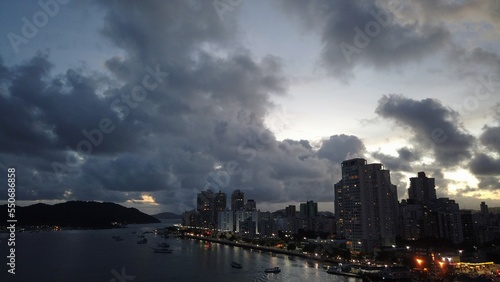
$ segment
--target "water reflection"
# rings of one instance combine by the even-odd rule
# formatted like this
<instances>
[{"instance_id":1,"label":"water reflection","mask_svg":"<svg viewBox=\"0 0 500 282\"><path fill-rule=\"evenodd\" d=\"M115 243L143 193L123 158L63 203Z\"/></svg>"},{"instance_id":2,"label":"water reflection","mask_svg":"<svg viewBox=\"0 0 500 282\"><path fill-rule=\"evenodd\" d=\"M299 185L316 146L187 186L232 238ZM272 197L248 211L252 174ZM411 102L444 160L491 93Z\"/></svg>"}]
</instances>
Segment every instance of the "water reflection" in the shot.
<instances>
[{"instance_id":1,"label":"water reflection","mask_svg":"<svg viewBox=\"0 0 500 282\"><path fill-rule=\"evenodd\" d=\"M137 236L154 228L150 226L133 226L125 229L111 230L83 230L52 232L26 233L18 233L16 280L8 280L1 273L0 281L110 281L113 277L112 271L119 273L125 268L127 275L134 276L134 281L215 281L219 282L248 281L359 281L355 279L331 275L326 272L321 263L275 254L265 251L258 251L189 239L170 238L166 241L174 251L170 254L154 253L152 248L164 239L152 233L144 234L148 241L146 244L137 244ZM264 273L265 268L278 266L283 270L279 274ZM231 267L232 260L242 264L241 270ZM118 235L125 240L117 242L111 238ZM0 252L6 253L6 247L3 243Z\"/></svg>"}]
</instances>

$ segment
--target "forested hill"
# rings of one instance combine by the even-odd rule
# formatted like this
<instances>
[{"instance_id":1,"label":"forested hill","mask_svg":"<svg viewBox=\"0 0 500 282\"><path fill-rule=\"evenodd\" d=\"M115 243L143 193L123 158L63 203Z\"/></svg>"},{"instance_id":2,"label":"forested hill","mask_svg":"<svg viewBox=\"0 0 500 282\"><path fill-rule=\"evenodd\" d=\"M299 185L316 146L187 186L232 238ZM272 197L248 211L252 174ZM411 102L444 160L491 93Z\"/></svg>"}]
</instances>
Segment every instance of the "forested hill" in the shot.
<instances>
[{"instance_id":1,"label":"forested hill","mask_svg":"<svg viewBox=\"0 0 500 282\"><path fill-rule=\"evenodd\" d=\"M107 228L116 227L120 225L129 224L158 223L159 220L151 216L141 212L135 208L127 208L118 204L107 202L103 203L88 201L71 201L52 205L42 204L36 204L24 207L18 206L15 207L15 218L17 222L16 226L40 226L45 225L67 227L96 228ZM0 218L2 225L7 224L7 220L9 215L7 211L7 205L2 205L0 208L1 213Z\"/></svg>"}]
</instances>

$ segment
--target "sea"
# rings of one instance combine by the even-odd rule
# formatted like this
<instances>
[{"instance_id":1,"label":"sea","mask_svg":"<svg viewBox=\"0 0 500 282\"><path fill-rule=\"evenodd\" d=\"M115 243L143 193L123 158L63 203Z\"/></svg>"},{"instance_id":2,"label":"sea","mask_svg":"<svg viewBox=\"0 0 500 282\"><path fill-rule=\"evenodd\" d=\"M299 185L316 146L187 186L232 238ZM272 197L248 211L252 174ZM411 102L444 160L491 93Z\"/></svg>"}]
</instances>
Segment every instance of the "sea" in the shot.
<instances>
[{"instance_id":1,"label":"sea","mask_svg":"<svg viewBox=\"0 0 500 282\"><path fill-rule=\"evenodd\" d=\"M179 220L165 220L157 224L130 225L126 228L94 230L75 230L24 232L16 234L15 259L15 275L8 273L7 258L9 250L5 236L0 237L1 268L0 281L34 281L39 282L108 281L112 282L149 281L215 281L220 282L247 281L251 282L266 281L339 281L360 282L360 279L338 276L326 273L325 267L322 263L297 257L293 257L220 244L205 242L193 239L183 239L176 237L165 239L152 233L145 234L148 244L137 244L138 236L143 232L177 224ZM173 253L154 253L153 249L159 242L168 242ZM279 266L282 271L277 274L264 272L265 268ZM243 264L241 270L230 267L232 260ZM117 242L111 236L119 236L124 239Z\"/></svg>"}]
</instances>

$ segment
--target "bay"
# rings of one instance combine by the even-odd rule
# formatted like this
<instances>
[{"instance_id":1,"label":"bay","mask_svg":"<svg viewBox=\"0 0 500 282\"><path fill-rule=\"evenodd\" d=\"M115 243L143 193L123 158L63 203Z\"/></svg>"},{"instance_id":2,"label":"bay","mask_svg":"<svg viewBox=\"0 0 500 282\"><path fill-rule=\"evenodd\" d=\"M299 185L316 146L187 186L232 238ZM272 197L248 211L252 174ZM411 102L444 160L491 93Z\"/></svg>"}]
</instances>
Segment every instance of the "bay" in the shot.
<instances>
[{"instance_id":1,"label":"bay","mask_svg":"<svg viewBox=\"0 0 500 282\"><path fill-rule=\"evenodd\" d=\"M166 240L152 233L145 234L148 244L137 244L138 237L141 233L170 225L176 221L169 220L159 224L130 225L126 228L101 230L83 230L43 231L34 233L26 232L16 234L16 275L7 274L7 263L8 248L5 242L0 243L0 249L3 263L0 281L161 281L216 281L220 282L245 281L322 281L357 282L362 280L328 274L321 263L296 257L246 249L215 243L209 243L197 240L171 237ZM152 247L165 240L173 250L171 254L154 253ZM266 274L263 269L278 266L283 270L278 274ZM235 269L230 266L232 261L238 261L243 265L243 269ZM115 241L112 236L121 236L124 241Z\"/></svg>"}]
</instances>

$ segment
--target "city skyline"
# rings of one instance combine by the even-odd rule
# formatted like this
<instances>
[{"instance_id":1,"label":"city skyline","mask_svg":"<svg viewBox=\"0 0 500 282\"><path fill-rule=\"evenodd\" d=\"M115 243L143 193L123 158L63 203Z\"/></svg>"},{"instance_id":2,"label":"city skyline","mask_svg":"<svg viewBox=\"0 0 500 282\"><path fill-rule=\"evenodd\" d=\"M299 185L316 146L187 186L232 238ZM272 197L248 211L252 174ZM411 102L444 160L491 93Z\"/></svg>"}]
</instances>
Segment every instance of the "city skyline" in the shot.
<instances>
[{"instance_id":1,"label":"city skyline","mask_svg":"<svg viewBox=\"0 0 500 282\"><path fill-rule=\"evenodd\" d=\"M188 228L203 230L217 234L229 234L248 239L259 238L275 238L279 236L297 236L305 239L302 234L315 238L320 237L335 240L345 244L345 248L355 253L363 252L367 253L382 249L396 249L398 244L405 244L408 252L410 245L440 239L444 239L461 248L487 244L497 239L500 231L498 227L498 214L489 212L487 202L481 202L479 210L461 209L458 203L452 198L436 196L435 179L426 176L425 172L418 172L416 177L411 177L408 198L398 201L397 188L391 182L391 173L382 164L370 163L360 157L342 161L342 179L335 184L335 213L318 213L318 203L313 201L301 202L298 213L295 205L288 205L283 209L272 212L259 210L254 199L248 199L244 205L244 192L239 190L232 191L230 205L217 205L218 201L226 203L226 194L219 191L216 195L210 188L197 194L199 204L196 210L187 211L182 214L182 225Z\"/></svg>"},{"instance_id":2,"label":"city skyline","mask_svg":"<svg viewBox=\"0 0 500 282\"><path fill-rule=\"evenodd\" d=\"M391 183L397 186L398 200L407 199L411 180L419 171L435 179L436 198L451 197L463 208L477 209L484 200L491 207L500 206L500 30L499 2L494 0L442 1L226 1L122 1L118 2L45 0L30 2L8 0L0 2L0 16L4 19L0 31L0 170L16 167L18 187L15 200L21 205L79 200L110 201L137 208L150 214L166 211L178 213L197 208L196 195L208 187L225 192L241 189L264 210L275 210L309 200L318 201L318 210L333 211L334 185L341 180L341 163L346 159L363 158L370 163L380 163L391 172ZM5 202L7 196L1 193L0 202Z\"/></svg>"}]
</instances>

